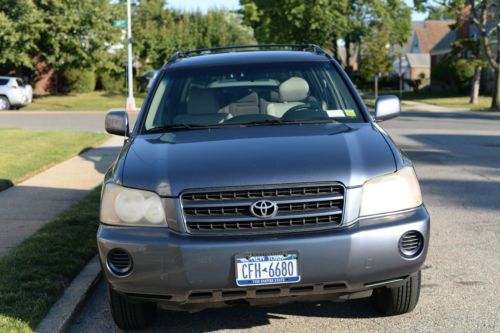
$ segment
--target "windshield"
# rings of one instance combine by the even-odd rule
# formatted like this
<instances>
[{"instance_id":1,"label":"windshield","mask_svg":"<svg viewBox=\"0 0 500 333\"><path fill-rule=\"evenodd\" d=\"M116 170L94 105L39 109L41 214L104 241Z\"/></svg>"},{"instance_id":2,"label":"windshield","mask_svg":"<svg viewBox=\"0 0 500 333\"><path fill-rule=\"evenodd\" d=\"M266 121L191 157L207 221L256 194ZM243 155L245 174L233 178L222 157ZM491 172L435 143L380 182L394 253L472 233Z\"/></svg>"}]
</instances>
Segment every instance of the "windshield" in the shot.
<instances>
[{"instance_id":1,"label":"windshield","mask_svg":"<svg viewBox=\"0 0 500 333\"><path fill-rule=\"evenodd\" d=\"M301 63L283 63L236 65L202 68L175 70L168 71L160 81L148 110L144 124L146 132L160 131L176 128L188 129L198 127L250 126L299 123L340 122L347 123L365 121L351 93L338 72L330 62Z\"/></svg>"}]
</instances>

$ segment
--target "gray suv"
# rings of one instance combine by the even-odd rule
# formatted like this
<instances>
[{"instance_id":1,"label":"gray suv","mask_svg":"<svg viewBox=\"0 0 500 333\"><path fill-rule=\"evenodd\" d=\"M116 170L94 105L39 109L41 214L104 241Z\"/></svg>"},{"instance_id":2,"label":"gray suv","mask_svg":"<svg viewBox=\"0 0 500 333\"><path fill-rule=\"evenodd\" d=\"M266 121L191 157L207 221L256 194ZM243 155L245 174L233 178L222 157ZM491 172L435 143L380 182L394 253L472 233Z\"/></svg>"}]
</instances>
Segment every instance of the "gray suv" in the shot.
<instances>
[{"instance_id":1,"label":"gray suv","mask_svg":"<svg viewBox=\"0 0 500 333\"><path fill-rule=\"evenodd\" d=\"M157 307L193 311L211 307L244 303L256 305L294 301L345 300L370 297L375 308L387 316L411 312L418 302L421 282L420 270L427 254L430 221L411 162L377 123L396 116L401 112L398 97L386 96L378 98L372 118L348 77L336 61L316 45L255 45L176 52L160 71L145 101L133 130L129 131L127 113L118 111L108 113L105 127L108 133L125 136L125 143L116 161L106 175L103 187L100 217L101 224L97 235L100 261L109 286L110 305L115 322L121 328L145 328L154 318Z\"/></svg>"}]
</instances>

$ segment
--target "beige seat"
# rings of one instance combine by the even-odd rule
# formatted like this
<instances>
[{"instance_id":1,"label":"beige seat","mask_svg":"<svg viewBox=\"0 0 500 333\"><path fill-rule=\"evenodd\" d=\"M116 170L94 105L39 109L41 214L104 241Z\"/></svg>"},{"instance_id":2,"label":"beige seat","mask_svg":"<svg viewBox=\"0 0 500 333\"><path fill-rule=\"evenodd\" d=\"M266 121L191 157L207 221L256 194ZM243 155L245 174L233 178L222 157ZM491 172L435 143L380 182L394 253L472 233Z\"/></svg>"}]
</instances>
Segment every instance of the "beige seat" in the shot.
<instances>
[{"instance_id":1,"label":"beige seat","mask_svg":"<svg viewBox=\"0 0 500 333\"><path fill-rule=\"evenodd\" d=\"M280 103L268 103L266 112L270 115L281 118L288 110L295 106L300 105L305 103L300 101L303 101L308 97L309 91L309 87L308 83L304 79L297 77L293 77L281 83L279 87L279 95Z\"/></svg>"},{"instance_id":2,"label":"beige seat","mask_svg":"<svg viewBox=\"0 0 500 333\"><path fill-rule=\"evenodd\" d=\"M253 92L247 95L242 97L236 101L227 106L223 109L219 111L219 113L224 112L228 113L232 116L236 116L254 114L259 114L259 99L257 93Z\"/></svg>"},{"instance_id":3,"label":"beige seat","mask_svg":"<svg viewBox=\"0 0 500 333\"><path fill-rule=\"evenodd\" d=\"M187 102L187 114L183 114L179 115L174 118L174 124L179 124L208 125L213 125L222 123L225 120L231 118L231 115L224 113L219 113L219 103L217 97L212 89L206 89L194 88L190 90Z\"/></svg>"}]
</instances>

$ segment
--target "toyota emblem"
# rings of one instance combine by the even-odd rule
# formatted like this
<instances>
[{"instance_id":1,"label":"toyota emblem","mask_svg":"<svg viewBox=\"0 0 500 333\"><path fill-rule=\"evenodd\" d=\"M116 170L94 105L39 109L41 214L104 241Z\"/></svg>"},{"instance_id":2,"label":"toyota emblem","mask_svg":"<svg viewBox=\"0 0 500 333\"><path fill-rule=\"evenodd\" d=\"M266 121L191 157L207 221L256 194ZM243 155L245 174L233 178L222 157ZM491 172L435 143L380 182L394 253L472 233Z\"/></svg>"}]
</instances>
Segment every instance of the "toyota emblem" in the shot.
<instances>
[{"instance_id":1,"label":"toyota emblem","mask_svg":"<svg viewBox=\"0 0 500 333\"><path fill-rule=\"evenodd\" d=\"M252 215L259 218L268 218L272 217L276 215L278 211L278 206L274 202L267 200L260 200L253 203L250 208Z\"/></svg>"}]
</instances>

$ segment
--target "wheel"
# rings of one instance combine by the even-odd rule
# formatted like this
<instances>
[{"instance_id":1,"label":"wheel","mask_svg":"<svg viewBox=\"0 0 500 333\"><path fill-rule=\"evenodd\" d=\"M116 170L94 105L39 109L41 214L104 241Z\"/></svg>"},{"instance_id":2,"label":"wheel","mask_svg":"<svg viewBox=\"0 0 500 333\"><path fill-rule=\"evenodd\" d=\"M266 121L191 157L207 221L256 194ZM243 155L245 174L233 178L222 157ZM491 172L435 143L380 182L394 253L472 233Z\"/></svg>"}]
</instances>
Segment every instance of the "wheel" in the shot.
<instances>
[{"instance_id":1,"label":"wheel","mask_svg":"<svg viewBox=\"0 0 500 333\"><path fill-rule=\"evenodd\" d=\"M0 110L9 110L10 108L10 103L7 97L3 96L0 96Z\"/></svg>"},{"instance_id":2,"label":"wheel","mask_svg":"<svg viewBox=\"0 0 500 333\"><path fill-rule=\"evenodd\" d=\"M110 307L114 321L118 327L125 330L128 329L142 329L148 327L154 320L156 316L156 303L140 301L134 301L129 299L125 296L115 291L110 287L108 286Z\"/></svg>"},{"instance_id":3,"label":"wheel","mask_svg":"<svg viewBox=\"0 0 500 333\"><path fill-rule=\"evenodd\" d=\"M410 312L416 307L419 298L421 283L421 272L419 272L414 274L407 278L403 284L397 287L383 287L374 289L371 297L374 308L383 314L389 316L402 314Z\"/></svg>"}]
</instances>

